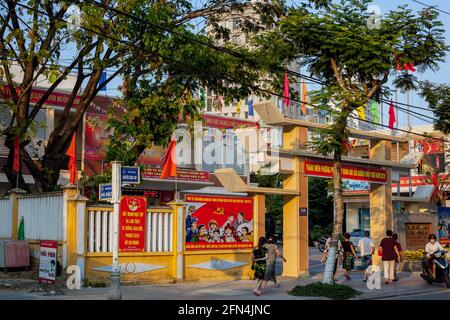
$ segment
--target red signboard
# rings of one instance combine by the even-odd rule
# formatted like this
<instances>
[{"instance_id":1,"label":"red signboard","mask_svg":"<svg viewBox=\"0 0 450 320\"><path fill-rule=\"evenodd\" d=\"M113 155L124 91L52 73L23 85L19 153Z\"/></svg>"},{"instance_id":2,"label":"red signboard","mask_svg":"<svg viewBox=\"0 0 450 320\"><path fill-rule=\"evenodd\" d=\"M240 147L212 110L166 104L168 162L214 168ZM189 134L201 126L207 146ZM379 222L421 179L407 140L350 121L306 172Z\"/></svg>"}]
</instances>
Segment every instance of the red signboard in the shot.
<instances>
[{"instance_id":1,"label":"red signboard","mask_svg":"<svg viewBox=\"0 0 450 320\"><path fill-rule=\"evenodd\" d=\"M203 114L202 116L201 116L204 121L204 124L206 127L224 129L231 129L243 127L258 127L259 123L258 122L238 119L232 118L228 118L221 116Z\"/></svg>"},{"instance_id":2,"label":"red signboard","mask_svg":"<svg viewBox=\"0 0 450 320\"><path fill-rule=\"evenodd\" d=\"M425 154L445 153L444 145L444 141L430 138L426 138L428 139L418 140L414 140L414 147L415 147L417 151L422 152Z\"/></svg>"},{"instance_id":3,"label":"red signboard","mask_svg":"<svg viewBox=\"0 0 450 320\"><path fill-rule=\"evenodd\" d=\"M351 180L366 181L372 183L387 183L387 174L386 170L366 167L362 167L343 165L341 168L342 178ZM304 165L305 175L322 177L327 178L333 178L333 163L329 162L311 161L307 160Z\"/></svg>"},{"instance_id":4,"label":"red signboard","mask_svg":"<svg viewBox=\"0 0 450 320\"><path fill-rule=\"evenodd\" d=\"M253 198L241 197L210 196L196 195L186 195L186 202L188 203L186 207L186 239L185 246L186 250L206 250L229 249L248 249L253 247Z\"/></svg>"},{"instance_id":5,"label":"red signboard","mask_svg":"<svg viewBox=\"0 0 450 320\"><path fill-rule=\"evenodd\" d=\"M146 210L147 206L146 197L138 196L123 196L121 200L120 207L119 232L119 250L125 252L145 251L145 238L146 216Z\"/></svg>"},{"instance_id":6,"label":"red signboard","mask_svg":"<svg viewBox=\"0 0 450 320\"><path fill-rule=\"evenodd\" d=\"M208 172L203 171L187 170L183 170L177 169L177 179L180 180L186 181L203 182L209 182L210 177ZM154 178L159 179L161 175L162 169L160 168L146 167L148 168L144 168L144 171L142 175L143 178ZM176 179L173 177L169 178L172 179Z\"/></svg>"}]
</instances>

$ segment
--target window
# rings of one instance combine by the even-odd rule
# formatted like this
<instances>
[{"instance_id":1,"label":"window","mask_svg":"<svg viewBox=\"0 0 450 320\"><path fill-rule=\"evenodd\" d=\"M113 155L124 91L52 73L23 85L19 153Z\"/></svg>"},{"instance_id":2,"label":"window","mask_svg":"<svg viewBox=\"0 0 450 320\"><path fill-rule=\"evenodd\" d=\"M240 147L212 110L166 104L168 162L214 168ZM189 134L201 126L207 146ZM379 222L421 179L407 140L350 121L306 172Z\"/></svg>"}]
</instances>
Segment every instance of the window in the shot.
<instances>
[{"instance_id":1,"label":"window","mask_svg":"<svg viewBox=\"0 0 450 320\"><path fill-rule=\"evenodd\" d=\"M234 35L232 38L232 42L236 44L239 44L240 42L240 36L238 35Z\"/></svg>"},{"instance_id":2,"label":"window","mask_svg":"<svg viewBox=\"0 0 450 320\"><path fill-rule=\"evenodd\" d=\"M239 29L240 27L240 19L233 19L233 30Z\"/></svg>"},{"instance_id":3,"label":"window","mask_svg":"<svg viewBox=\"0 0 450 320\"><path fill-rule=\"evenodd\" d=\"M248 119L249 115L248 117L248 112L244 112L244 115L245 119Z\"/></svg>"}]
</instances>

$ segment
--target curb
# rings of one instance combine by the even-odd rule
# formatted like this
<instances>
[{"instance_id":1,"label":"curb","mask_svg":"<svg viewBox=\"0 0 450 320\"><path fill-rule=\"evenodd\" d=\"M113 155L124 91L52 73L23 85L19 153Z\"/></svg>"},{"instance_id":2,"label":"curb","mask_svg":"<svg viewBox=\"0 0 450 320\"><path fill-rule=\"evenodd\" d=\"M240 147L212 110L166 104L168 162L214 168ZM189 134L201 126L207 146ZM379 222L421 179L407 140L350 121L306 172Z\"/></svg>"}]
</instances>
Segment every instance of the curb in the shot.
<instances>
[{"instance_id":1,"label":"curb","mask_svg":"<svg viewBox=\"0 0 450 320\"><path fill-rule=\"evenodd\" d=\"M376 300L395 297L409 296L422 294L427 293L434 293L446 291L450 290L447 288L439 288L441 289L430 290L410 291L403 293L395 293L370 297L366 297L366 298L363 297L351 299L352 300Z\"/></svg>"}]
</instances>

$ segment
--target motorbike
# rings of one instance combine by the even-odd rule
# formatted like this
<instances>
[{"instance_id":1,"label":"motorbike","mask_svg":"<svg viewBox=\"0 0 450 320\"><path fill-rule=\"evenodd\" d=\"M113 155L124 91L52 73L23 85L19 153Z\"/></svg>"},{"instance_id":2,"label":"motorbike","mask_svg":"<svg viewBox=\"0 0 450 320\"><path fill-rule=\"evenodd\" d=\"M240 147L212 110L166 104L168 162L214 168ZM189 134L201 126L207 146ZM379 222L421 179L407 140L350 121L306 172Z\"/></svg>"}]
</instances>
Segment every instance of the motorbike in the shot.
<instances>
[{"instance_id":1,"label":"motorbike","mask_svg":"<svg viewBox=\"0 0 450 320\"><path fill-rule=\"evenodd\" d=\"M321 238L323 239L319 239L318 242L317 247L320 252L324 252L326 244L327 238Z\"/></svg>"},{"instance_id":2,"label":"motorbike","mask_svg":"<svg viewBox=\"0 0 450 320\"><path fill-rule=\"evenodd\" d=\"M429 262L429 258L425 257L422 260L422 267L423 271L420 276L429 284L436 283L445 283L448 289L450 287L449 270L449 264L446 258L446 251L436 251L431 255L432 261L435 265L435 272L436 276L435 279L432 275L431 267Z\"/></svg>"}]
</instances>

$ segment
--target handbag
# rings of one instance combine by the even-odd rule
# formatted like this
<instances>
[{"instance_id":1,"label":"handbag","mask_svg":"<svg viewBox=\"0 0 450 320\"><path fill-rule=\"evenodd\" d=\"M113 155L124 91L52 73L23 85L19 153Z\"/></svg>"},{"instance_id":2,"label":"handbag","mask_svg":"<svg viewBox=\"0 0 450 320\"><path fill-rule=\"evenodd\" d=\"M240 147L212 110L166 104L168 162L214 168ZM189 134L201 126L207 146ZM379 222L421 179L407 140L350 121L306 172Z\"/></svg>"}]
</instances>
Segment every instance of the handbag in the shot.
<instances>
[{"instance_id":1,"label":"handbag","mask_svg":"<svg viewBox=\"0 0 450 320\"><path fill-rule=\"evenodd\" d=\"M378 250L378 256L380 256L381 258L382 254L382 250L380 247Z\"/></svg>"}]
</instances>

